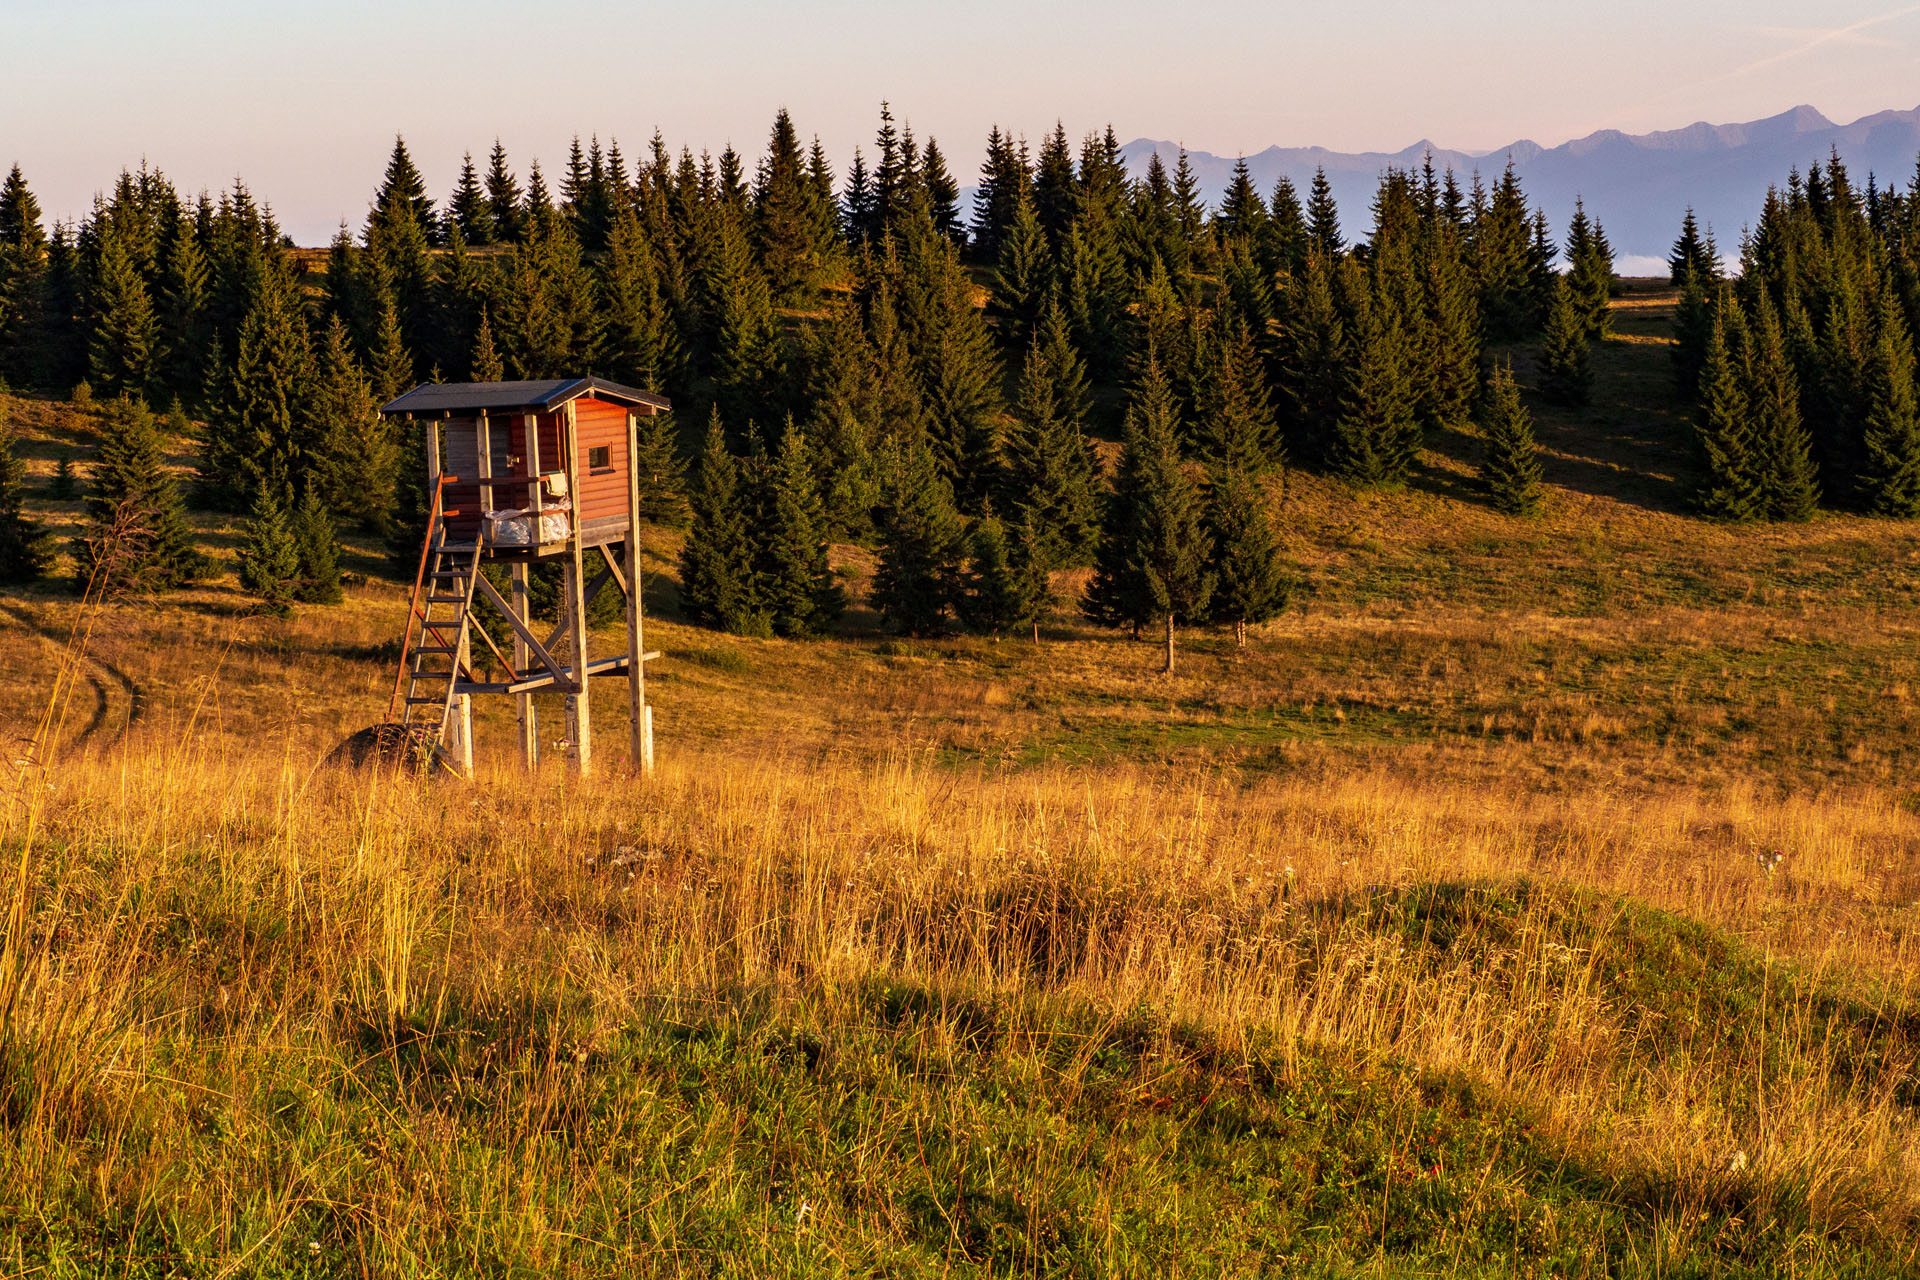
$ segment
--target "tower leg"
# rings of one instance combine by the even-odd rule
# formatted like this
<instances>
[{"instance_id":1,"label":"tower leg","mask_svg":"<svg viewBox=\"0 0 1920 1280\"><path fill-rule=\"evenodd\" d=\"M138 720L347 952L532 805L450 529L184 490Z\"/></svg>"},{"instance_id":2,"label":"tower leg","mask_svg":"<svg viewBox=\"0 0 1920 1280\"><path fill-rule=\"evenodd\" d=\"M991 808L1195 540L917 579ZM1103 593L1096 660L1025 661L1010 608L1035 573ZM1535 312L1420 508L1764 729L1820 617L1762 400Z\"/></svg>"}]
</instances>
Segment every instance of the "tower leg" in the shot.
<instances>
[{"instance_id":1,"label":"tower leg","mask_svg":"<svg viewBox=\"0 0 1920 1280\"><path fill-rule=\"evenodd\" d=\"M573 742L577 770L583 776L591 773L590 681L587 674L589 658L582 553L576 530L571 547L564 561L564 607L570 615L570 657L575 689L568 699L569 714L569 738Z\"/></svg>"},{"instance_id":2,"label":"tower leg","mask_svg":"<svg viewBox=\"0 0 1920 1280\"><path fill-rule=\"evenodd\" d=\"M448 738L452 763L462 776L470 778L473 772L474 752L472 730L472 698L470 694L458 694L453 699L449 711ZM471 668L471 641L464 627L453 666L456 675Z\"/></svg>"},{"instance_id":3,"label":"tower leg","mask_svg":"<svg viewBox=\"0 0 1920 1280\"><path fill-rule=\"evenodd\" d=\"M626 612L626 634L629 682L630 744L629 758L636 773L650 774L653 768L649 710L646 705L643 618L637 472L634 466L636 426L634 415L628 414L628 527L624 545L625 558L624 569L627 587Z\"/></svg>"},{"instance_id":4,"label":"tower leg","mask_svg":"<svg viewBox=\"0 0 1920 1280\"><path fill-rule=\"evenodd\" d=\"M472 698L470 694L461 694L456 696L450 715L449 733L451 752L455 766L464 777L472 777L474 765L474 750L472 720Z\"/></svg>"},{"instance_id":5,"label":"tower leg","mask_svg":"<svg viewBox=\"0 0 1920 1280\"><path fill-rule=\"evenodd\" d=\"M533 694L529 693L516 694L516 722L521 755L524 766L531 771L537 766L539 759L538 734ZM511 589L510 603L517 617L524 624L530 623L529 582L529 565L523 561L516 561L510 567ZM516 672L524 674L532 660L530 647L515 633L513 659Z\"/></svg>"}]
</instances>

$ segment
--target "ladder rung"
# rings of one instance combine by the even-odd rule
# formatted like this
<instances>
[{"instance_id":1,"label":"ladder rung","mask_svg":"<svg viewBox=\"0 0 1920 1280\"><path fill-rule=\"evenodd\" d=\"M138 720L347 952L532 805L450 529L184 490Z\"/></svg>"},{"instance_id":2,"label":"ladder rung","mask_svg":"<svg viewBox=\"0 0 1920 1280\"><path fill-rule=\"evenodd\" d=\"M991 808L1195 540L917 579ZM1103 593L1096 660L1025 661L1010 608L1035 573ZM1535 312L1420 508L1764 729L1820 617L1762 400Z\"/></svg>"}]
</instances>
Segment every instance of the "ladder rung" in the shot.
<instances>
[{"instance_id":1,"label":"ladder rung","mask_svg":"<svg viewBox=\"0 0 1920 1280\"><path fill-rule=\"evenodd\" d=\"M450 655L458 652L458 648L454 646L444 646L416 645L412 651L416 654L435 654Z\"/></svg>"},{"instance_id":2,"label":"ladder rung","mask_svg":"<svg viewBox=\"0 0 1920 1280\"><path fill-rule=\"evenodd\" d=\"M414 697L410 696L405 699L406 703L410 705L427 704L445 706L444 698L436 697L432 698Z\"/></svg>"},{"instance_id":3,"label":"ladder rung","mask_svg":"<svg viewBox=\"0 0 1920 1280\"><path fill-rule=\"evenodd\" d=\"M461 595L448 595L444 596L429 596L425 598L427 604L442 603L466 603L468 597Z\"/></svg>"}]
</instances>

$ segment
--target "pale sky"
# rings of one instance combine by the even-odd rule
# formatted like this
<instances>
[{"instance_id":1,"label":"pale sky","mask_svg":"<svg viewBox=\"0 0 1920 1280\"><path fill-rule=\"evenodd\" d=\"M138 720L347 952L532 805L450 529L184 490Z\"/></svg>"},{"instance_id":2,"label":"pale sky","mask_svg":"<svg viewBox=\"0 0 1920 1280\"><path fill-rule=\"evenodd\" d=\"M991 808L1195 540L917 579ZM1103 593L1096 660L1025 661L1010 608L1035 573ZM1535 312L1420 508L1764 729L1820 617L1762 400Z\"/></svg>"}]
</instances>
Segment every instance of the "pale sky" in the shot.
<instances>
[{"instance_id":1,"label":"pale sky","mask_svg":"<svg viewBox=\"0 0 1920 1280\"><path fill-rule=\"evenodd\" d=\"M617 137L632 156L659 126L671 144L758 152L775 109L787 105L804 135L819 134L842 172L855 144L869 144L882 98L922 136L937 135L963 184L973 181L987 128L996 122L1035 139L1061 118L1073 138L1111 122L1122 141L1147 135L1226 155L1279 145L1394 151L1424 137L1451 148L1492 149L1525 137L1550 146L1604 127L1632 132L1755 119L1807 102L1837 121L1920 104L1920 6L1846 0L1620 0L1608 5L1485 0L1473 5L1374 0L1306 5L1244 0L900 3L718 0L676 4L559 0L533 7L496 0L340 0L326 5L227 0L0 0L0 166L20 162L49 216L78 215L121 168L148 159L186 189L219 188L241 174L301 244L323 243L344 215L358 227L396 132L404 134L437 199L445 194L466 149L482 158L498 134L521 173L535 156L555 175L573 134Z\"/></svg>"}]
</instances>

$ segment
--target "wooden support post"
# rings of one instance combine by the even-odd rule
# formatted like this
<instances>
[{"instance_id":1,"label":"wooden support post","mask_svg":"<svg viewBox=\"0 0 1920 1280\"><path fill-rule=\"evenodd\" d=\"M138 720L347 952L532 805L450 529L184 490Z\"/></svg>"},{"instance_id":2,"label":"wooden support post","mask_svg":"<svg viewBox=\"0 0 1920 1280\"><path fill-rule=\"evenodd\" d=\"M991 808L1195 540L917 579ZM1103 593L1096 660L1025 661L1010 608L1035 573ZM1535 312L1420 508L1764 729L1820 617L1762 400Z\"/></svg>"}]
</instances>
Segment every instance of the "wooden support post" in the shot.
<instances>
[{"instance_id":1,"label":"wooden support post","mask_svg":"<svg viewBox=\"0 0 1920 1280\"><path fill-rule=\"evenodd\" d=\"M474 769L474 752L472 710L472 695L460 694L455 697L450 713L449 738L449 754L457 771L464 777L471 777Z\"/></svg>"},{"instance_id":2,"label":"wooden support post","mask_svg":"<svg viewBox=\"0 0 1920 1280\"><path fill-rule=\"evenodd\" d=\"M476 414L476 467L479 486L479 500L481 517L480 532L476 540L483 539L487 523L485 517L494 507L493 499L490 424L487 412L483 409Z\"/></svg>"},{"instance_id":3,"label":"wooden support post","mask_svg":"<svg viewBox=\"0 0 1920 1280\"><path fill-rule=\"evenodd\" d=\"M538 733L533 695L529 692L517 695L517 728L523 765L530 770L537 767L539 759ZM529 623L529 565L522 560L511 564L511 607L516 617L524 624ZM514 638L513 660L516 676L524 676L531 660L531 649L516 628Z\"/></svg>"},{"instance_id":4,"label":"wooden support post","mask_svg":"<svg viewBox=\"0 0 1920 1280\"><path fill-rule=\"evenodd\" d=\"M440 421L436 419L427 419L425 423L426 432L425 441L427 460L427 478L429 496L437 486L442 472L440 430Z\"/></svg>"},{"instance_id":5,"label":"wooden support post","mask_svg":"<svg viewBox=\"0 0 1920 1280\"><path fill-rule=\"evenodd\" d=\"M635 770L644 775L652 772L650 710L646 704L641 577L636 415L629 411L627 451L628 525L625 542L626 616L630 725L630 759Z\"/></svg>"},{"instance_id":6,"label":"wooden support post","mask_svg":"<svg viewBox=\"0 0 1920 1280\"><path fill-rule=\"evenodd\" d=\"M579 485L578 448L575 410L571 402L564 408L562 449L571 512L569 519L570 534L565 557L565 607L571 616L570 650L572 671L576 691L569 696L568 705L572 709L570 736L573 741L577 770L583 777L591 772L591 732L589 662Z\"/></svg>"},{"instance_id":7,"label":"wooden support post","mask_svg":"<svg viewBox=\"0 0 1920 1280\"><path fill-rule=\"evenodd\" d=\"M543 497L539 483L541 461L538 436L539 420L536 414L527 414L522 418L525 441L525 456L528 477L534 482L529 487L529 501L527 506L532 524L530 545L536 546L540 543L541 513L543 506Z\"/></svg>"}]
</instances>

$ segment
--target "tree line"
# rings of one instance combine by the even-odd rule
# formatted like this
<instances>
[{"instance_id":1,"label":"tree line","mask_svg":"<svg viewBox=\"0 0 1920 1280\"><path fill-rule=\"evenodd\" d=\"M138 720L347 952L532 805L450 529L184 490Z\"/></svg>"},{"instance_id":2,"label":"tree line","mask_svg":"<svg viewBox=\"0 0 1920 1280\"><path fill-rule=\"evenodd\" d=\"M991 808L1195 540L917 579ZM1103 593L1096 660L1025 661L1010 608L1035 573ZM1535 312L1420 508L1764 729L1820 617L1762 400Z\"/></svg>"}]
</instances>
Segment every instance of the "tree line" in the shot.
<instances>
[{"instance_id":1,"label":"tree line","mask_svg":"<svg viewBox=\"0 0 1920 1280\"><path fill-rule=\"evenodd\" d=\"M1676 319L1675 373L1679 389L1696 406L1697 504L1704 513L1729 520L1806 520L1822 507L1906 518L1920 517L1920 425L1914 387L1916 325L1920 325L1920 168L1905 190L1882 188L1872 176L1861 191L1836 152L1769 191L1757 222L1742 235L1737 278L1728 278L1713 240L1688 213L1670 259L1672 281L1683 289Z\"/></svg>"},{"instance_id":2,"label":"tree line","mask_svg":"<svg viewBox=\"0 0 1920 1280\"><path fill-rule=\"evenodd\" d=\"M1026 627L1045 607L1049 572L1092 565L1091 617L1134 629L1169 618L1258 622L1284 595L1265 485L1281 466L1317 468L1369 487L1404 484L1428 433L1481 421L1494 500L1509 511L1533 508L1539 475L1525 414L1483 344L1541 337L1552 394L1577 402L1587 393L1587 343L1605 333L1614 274L1604 230L1579 211L1562 248L1509 167L1491 185L1427 167L1382 175L1367 240L1349 240L1323 173L1301 195L1286 179L1262 193L1241 162L1219 206L1208 209L1184 155L1130 176L1110 128L1073 144L1058 125L1036 147L995 128L968 217L940 147L883 111L871 152L858 151L843 180L781 111L758 160L671 152L660 137L631 165L618 146L575 142L555 191L536 163L519 175L499 143L436 205L400 139L361 228L342 231L310 272L245 185L187 200L155 169L125 173L79 225L46 228L18 167L0 190L0 375L19 386L86 389L131 405L111 420L138 436L144 405L193 427L196 502L248 515L254 580L325 596L321 527L331 521L387 535L398 559L416 553L425 506L419 451L372 411L416 382L599 373L671 396L685 425L653 429L640 458L648 515L689 525L682 600L690 613L727 627L804 634L829 624L840 604L823 556L829 540L867 544L880 556L873 597L889 627ZM1096 440L1119 442L1105 467Z\"/></svg>"}]
</instances>

